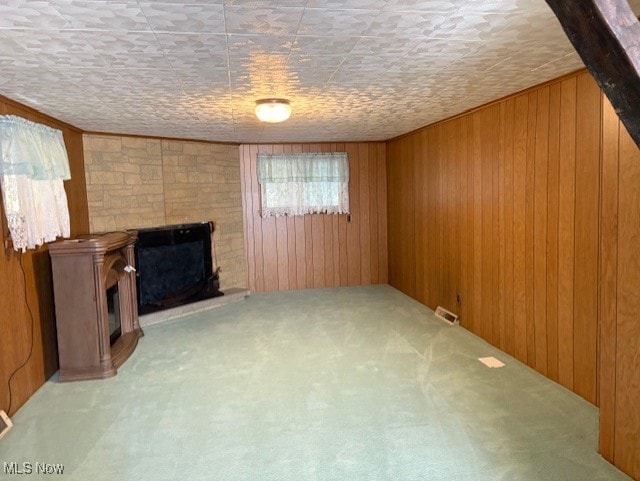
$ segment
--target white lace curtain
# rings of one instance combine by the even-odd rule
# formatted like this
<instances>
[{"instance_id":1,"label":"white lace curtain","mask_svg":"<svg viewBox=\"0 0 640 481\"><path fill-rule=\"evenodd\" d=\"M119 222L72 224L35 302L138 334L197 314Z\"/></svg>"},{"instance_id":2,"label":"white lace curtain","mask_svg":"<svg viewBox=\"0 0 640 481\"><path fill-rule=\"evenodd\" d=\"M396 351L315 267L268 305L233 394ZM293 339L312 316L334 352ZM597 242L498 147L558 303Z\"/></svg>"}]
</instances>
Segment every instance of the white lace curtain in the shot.
<instances>
[{"instance_id":1,"label":"white lace curtain","mask_svg":"<svg viewBox=\"0 0 640 481\"><path fill-rule=\"evenodd\" d=\"M311 153L289 154L272 154L258 153L258 181L261 187L262 217L289 215L302 215L316 213L341 214L349 213L349 169L347 153Z\"/></svg>"},{"instance_id":2,"label":"white lace curtain","mask_svg":"<svg viewBox=\"0 0 640 481\"><path fill-rule=\"evenodd\" d=\"M54 240L59 236L70 237L70 221L66 195L62 181L70 178L68 157L61 131L14 116L0 116L0 179L5 213L14 249L23 251Z\"/></svg>"}]
</instances>

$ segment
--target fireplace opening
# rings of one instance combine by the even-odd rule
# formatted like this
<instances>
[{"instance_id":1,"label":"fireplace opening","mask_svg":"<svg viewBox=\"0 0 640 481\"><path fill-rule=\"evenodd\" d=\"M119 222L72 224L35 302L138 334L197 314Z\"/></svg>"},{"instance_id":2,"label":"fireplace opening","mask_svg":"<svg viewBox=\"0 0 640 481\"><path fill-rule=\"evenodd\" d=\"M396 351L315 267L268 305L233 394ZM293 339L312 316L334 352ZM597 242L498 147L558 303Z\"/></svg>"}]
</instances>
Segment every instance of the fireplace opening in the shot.
<instances>
[{"instance_id":1,"label":"fireplace opening","mask_svg":"<svg viewBox=\"0 0 640 481\"><path fill-rule=\"evenodd\" d=\"M138 240L135 250L137 273L138 301L138 311L140 315L223 295L219 290L219 268L213 269L211 238L214 228L212 221L203 223L184 224L137 230Z\"/></svg>"},{"instance_id":2,"label":"fireplace opening","mask_svg":"<svg viewBox=\"0 0 640 481\"><path fill-rule=\"evenodd\" d=\"M113 346L113 345L121 335L122 331L118 285L116 282L112 287L107 289L106 293L108 318L110 341L110 345Z\"/></svg>"}]
</instances>

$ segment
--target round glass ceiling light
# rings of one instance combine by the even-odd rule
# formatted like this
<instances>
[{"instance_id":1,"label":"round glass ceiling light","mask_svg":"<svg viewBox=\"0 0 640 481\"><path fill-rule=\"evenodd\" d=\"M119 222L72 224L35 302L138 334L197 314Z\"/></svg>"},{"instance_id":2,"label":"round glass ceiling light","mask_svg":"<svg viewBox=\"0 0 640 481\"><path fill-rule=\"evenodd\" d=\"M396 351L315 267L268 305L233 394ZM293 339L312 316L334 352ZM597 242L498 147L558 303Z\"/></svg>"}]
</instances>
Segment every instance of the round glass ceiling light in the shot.
<instances>
[{"instance_id":1,"label":"round glass ceiling light","mask_svg":"<svg viewBox=\"0 0 640 481\"><path fill-rule=\"evenodd\" d=\"M270 98L258 100L256 102L255 112L257 117L260 121L271 123L278 123L287 120L291 114L291 109L290 102L285 99Z\"/></svg>"}]
</instances>

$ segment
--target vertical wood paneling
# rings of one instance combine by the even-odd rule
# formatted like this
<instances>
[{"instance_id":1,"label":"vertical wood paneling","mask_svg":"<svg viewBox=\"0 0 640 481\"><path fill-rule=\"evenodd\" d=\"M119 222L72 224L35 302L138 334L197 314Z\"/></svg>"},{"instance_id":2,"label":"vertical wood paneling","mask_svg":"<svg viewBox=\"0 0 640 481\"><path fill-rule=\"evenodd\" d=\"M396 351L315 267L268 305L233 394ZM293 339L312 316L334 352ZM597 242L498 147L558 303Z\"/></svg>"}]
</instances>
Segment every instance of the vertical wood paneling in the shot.
<instances>
[{"instance_id":1,"label":"vertical wood paneling","mask_svg":"<svg viewBox=\"0 0 640 481\"><path fill-rule=\"evenodd\" d=\"M428 193L425 173L426 169L425 163L419 160L414 162L414 170L413 181L415 193L414 204L415 228L415 249L416 271L416 299L425 304L428 302L427 291L429 270L427 265L428 251L425 247L426 243L426 233L425 222L427 218L425 197ZM415 148L418 153L424 151L424 135L417 135Z\"/></svg>"},{"instance_id":2,"label":"vertical wood paneling","mask_svg":"<svg viewBox=\"0 0 640 481\"><path fill-rule=\"evenodd\" d=\"M11 409L9 414L13 415L27 400L57 369L57 357L55 319L50 262L46 246L19 254L10 249L4 249L0 255L0 344L0 409L9 410L9 377L21 364L26 363L16 374L11 383ZM0 96L0 115L15 115L62 130L70 163L71 179L64 183L68 201L72 236L89 233L89 223L84 164L82 135L81 131L6 98ZM3 236L3 242L11 239L2 213L1 229ZM4 210L0 196L0 211ZM33 315L32 321L29 309Z\"/></svg>"},{"instance_id":3,"label":"vertical wood paneling","mask_svg":"<svg viewBox=\"0 0 640 481\"><path fill-rule=\"evenodd\" d=\"M277 275L278 290L290 290L289 271L289 247L288 242L287 217L280 217L275 219L276 244L277 254ZM284 153L284 149L282 145L275 145L273 148L273 153Z\"/></svg>"},{"instance_id":4,"label":"vertical wood paneling","mask_svg":"<svg viewBox=\"0 0 640 481\"><path fill-rule=\"evenodd\" d=\"M560 83L555 83L550 88L549 132L548 149L547 230L547 320L547 376L558 383L558 298L558 231L559 163L560 119L559 115L560 109Z\"/></svg>"},{"instance_id":5,"label":"vertical wood paneling","mask_svg":"<svg viewBox=\"0 0 640 481\"><path fill-rule=\"evenodd\" d=\"M260 200L259 187L257 180L257 166L256 162L258 151L258 145L251 145L249 148L249 162L247 162L250 177L251 203L251 207L245 206L244 209L250 208L250 213L257 212L257 216L253 216L253 239L248 240L254 244L255 268L255 276L253 284L255 291L265 291L263 245L262 241L263 235L262 220L259 213L259 204ZM243 192L246 187L243 186Z\"/></svg>"},{"instance_id":6,"label":"vertical wood paneling","mask_svg":"<svg viewBox=\"0 0 640 481\"><path fill-rule=\"evenodd\" d=\"M535 179L535 151L537 111L537 91L532 91L528 95L527 145L526 149L525 170L525 270L525 304L526 326L527 360L527 364L532 367L536 367L535 332L535 320L534 313L535 293L534 280L535 282L534 247Z\"/></svg>"},{"instance_id":7,"label":"vertical wood paneling","mask_svg":"<svg viewBox=\"0 0 640 481\"><path fill-rule=\"evenodd\" d=\"M600 290L599 294L600 346L600 440L599 444L600 452L605 458L613 461L615 449L616 370L617 330L618 223L619 165L619 154L620 122L611 104L606 99L603 104L603 117L602 130L603 134L602 157L602 192L600 228L601 232L600 243Z\"/></svg>"},{"instance_id":8,"label":"vertical wood paneling","mask_svg":"<svg viewBox=\"0 0 640 481\"><path fill-rule=\"evenodd\" d=\"M491 155L492 171L490 204L492 233L491 238L491 261L492 297L491 305L492 309L491 320L491 342L495 345L501 347L500 330L500 306L499 293L500 252L499 197L500 192L499 183L500 169L499 164L501 155L500 151L503 140L501 132L503 132L500 122L500 104L495 104L492 109L492 123L494 131L499 133L493 136Z\"/></svg>"},{"instance_id":9,"label":"vertical wood paneling","mask_svg":"<svg viewBox=\"0 0 640 481\"><path fill-rule=\"evenodd\" d=\"M253 144L240 146L240 155L247 263L248 286L255 291L282 290L367 284L376 282L387 283L387 275L386 148L383 143L325 143L321 144ZM348 151L351 181L350 190L351 222L347 222L347 216L319 214L300 217L261 218L256 170L258 152L290 153Z\"/></svg>"},{"instance_id":10,"label":"vertical wood paneling","mask_svg":"<svg viewBox=\"0 0 640 481\"><path fill-rule=\"evenodd\" d=\"M526 194L526 156L527 134L528 102L527 96L523 95L515 98L514 147L514 212L513 235L514 257L514 326L515 354L516 358L523 362L527 362L526 309L525 249L525 216Z\"/></svg>"},{"instance_id":11,"label":"vertical wood paneling","mask_svg":"<svg viewBox=\"0 0 640 481\"><path fill-rule=\"evenodd\" d=\"M506 101L505 130L505 142L504 197L503 204L505 228L504 238L505 250L504 274L505 294L505 351L515 357L515 323L514 300L514 243L513 239L514 217L514 171L513 167L514 145L515 102L513 98Z\"/></svg>"},{"instance_id":12,"label":"vertical wood paneling","mask_svg":"<svg viewBox=\"0 0 640 481\"><path fill-rule=\"evenodd\" d=\"M594 403L597 380L596 356L598 237L600 118L599 90L588 74L580 73L495 103L455 119L427 127L388 142L388 175L389 235L396 237L389 244L391 284L433 308L442 305L459 314L463 326ZM461 294L462 305L455 303L456 292Z\"/></svg>"},{"instance_id":13,"label":"vertical wood paneling","mask_svg":"<svg viewBox=\"0 0 640 481\"><path fill-rule=\"evenodd\" d=\"M358 206L361 220L359 224L360 229L361 271L361 284L366 285L371 284L371 249L370 236L371 232L370 201L370 169L371 159L369 152L369 144L363 143L359 144L359 151L358 158L363 160L359 162L359 197Z\"/></svg>"},{"instance_id":14,"label":"vertical wood paneling","mask_svg":"<svg viewBox=\"0 0 640 481\"><path fill-rule=\"evenodd\" d=\"M473 319L472 327L475 334L481 335L483 330L482 305L483 293L482 286L483 274L482 251L481 247L482 243L482 213L483 209L482 196L482 168L481 145L481 125L482 125L480 113L476 112L472 116L473 131L472 132L473 144L472 148L473 156L473 215L472 244L474 249L473 258L473 305L472 312L475 314L470 317ZM437 300L433 299L433 304L437 305Z\"/></svg>"},{"instance_id":15,"label":"vertical wood paneling","mask_svg":"<svg viewBox=\"0 0 640 481\"><path fill-rule=\"evenodd\" d=\"M600 382L599 386L600 416L600 451L603 456L635 479L640 479L640 415L638 409L638 400L640 396L640 358L638 354L640 343L640 297L637 290L640 285L640 151L633 142L626 129L620 122L609 102L604 98L602 129L602 193L600 227L599 313L600 317Z\"/></svg>"},{"instance_id":16,"label":"vertical wood paneling","mask_svg":"<svg viewBox=\"0 0 640 481\"><path fill-rule=\"evenodd\" d=\"M636 480L640 475L640 411L637 406L640 395L640 358L639 354L640 338L640 296L637 291L640 284L640 152L624 127L620 123L619 152L619 186L617 287L616 305L617 313L616 325L615 388L615 432L614 463Z\"/></svg>"},{"instance_id":17,"label":"vertical wood paneling","mask_svg":"<svg viewBox=\"0 0 640 481\"><path fill-rule=\"evenodd\" d=\"M338 220L339 248L339 277L340 281L338 285L343 286L348 285L348 260L347 237L347 229L348 221L347 216L339 216ZM346 152L346 145L341 143L335 146L336 151Z\"/></svg>"},{"instance_id":18,"label":"vertical wood paneling","mask_svg":"<svg viewBox=\"0 0 640 481\"><path fill-rule=\"evenodd\" d=\"M243 206L248 206L250 209L243 208L244 241L245 245L245 250L247 261L246 278L246 285L250 290L255 291L255 267L256 267L254 250L255 248L253 224L253 217L247 215L247 211L252 210L252 193L250 188L242 189L242 196ZM251 180L250 165L247 163L240 163L240 173L243 185L251 186ZM249 156L249 146L245 145L239 147L240 157Z\"/></svg>"},{"instance_id":19,"label":"vertical wood paneling","mask_svg":"<svg viewBox=\"0 0 640 481\"><path fill-rule=\"evenodd\" d=\"M357 144L346 144L346 150L349 156L350 172L350 178L349 187L350 199L351 221L347 223L347 246L349 253L358 250L360 245L360 230L359 225L362 220L360 214L359 203L360 181L359 170L360 166L359 157L359 149ZM348 286L360 285L361 281L361 260L359 256L348 255Z\"/></svg>"},{"instance_id":20,"label":"vertical wood paneling","mask_svg":"<svg viewBox=\"0 0 640 481\"><path fill-rule=\"evenodd\" d=\"M454 236L452 246L452 253L454 260L452 272L452 288L450 300L450 310L459 310L460 306L462 277L460 252L462 239L462 218L463 212L461 201L463 195L462 186L462 169L461 165L463 156L461 148L465 141L462 128L463 122L462 118L454 121L451 135L449 137L449 156L452 167L451 178L451 182L449 186L451 201L453 206L454 230ZM462 138L462 142L458 141Z\"/></svg>"},{"instance_id":21,"label":"vertical wood paneling","mask_svg":"<svg viewBox=\"0 0 640 481\"><path fill-rule=\"evenodd\" d=\"M481 110L481 128L480 133L481 153L481 202L480 206L481 216L481 239L480 248L482 261L481 266L481 284L482 308L480 317L482 325L480 332L481 336L493 343L494 339L492 326L494 321L493 310L493 263L494 259L493 252L493 234L494 230L492 204L493 184L493 143L496 126L493 121L494 106Z\"/></svg>"},{"instance_id":22,"label":"vertical wood paneling","mask_svg":"<svg viewBox=\"0 0 640 481\"><path fill-rule=\"evenodd\" d=\"M264 289L268 291L277 290L279 285L279 274L278 270L279 258L277 254L276 217L269 217L262 220L262 240ZM273 153L273 145L258 145L258 153Z\"/></svg>"},{"instance_id":23,"label":"vertical wood paneling","mask_svg":"<svg viewBox=\"0 0 640 481\"><path fill-rule=\"evenodd\" d=\"M461 255L466 255L467 262L465 263L467 268L466 273L466 289L463 293L463 298L462 305L466 307L466 315L460 319L461 324L472 332L476 332L473 313L475 308L475 277L476 273L474 241L475 211L475 184L474 180L475 166L473 116L462 117L466 125L467 141L466 161L467 175L467 186L466 207L467 217L465 226L467 235L466 234L467 241L466 248Z\"/></svg>"},{"instance_id":24,"label":"vertical wood paneling","mask_svg":"<svg viewBox=\"0 0 640 481\"><path fill-rule=\"evenodd\" d=\"M596 403L597 389L595 372L597 368L597 302L598 294L597 289L599 222L598 220L600 176L600 114L601 96L598 87L589 75L585 73L577 76L577 95L576 128L579 133L576 146L576 184L575 219L575 263L574 370L574 388L577 393L592 403Z\"/></svg>"},{"instance_id":25,"label":"vertical wood paneling","mask_svg":"<svg viewBox=\"0 0 640 481\"><path fill-rule=\"evenodd\" d=\"M386 144L382 143L377 143L377 161L378 165L377 174L378 194L376 208L378 219L378 268L380 273L379 282L384 284L388 282L389 271L388 264L388 224L387 181Z\"/></svg>"},{"instance_id":26,"label":"vertical wood paneling","mask_svg":"<svg viewBox=\"0 0 640 481\"><path fill-rule=\"evenodd\" d=\"M286 218L286 235L288 263L288 288L294 290L298 288L298 272L297 249L296 235L295 222L295 218L287 216ZM283 145L283 153L292 153L292 145ZM245 217L249 217L246 209L243 209ZM244 164L242 161L240 165Z\"/></svg>"},{"instance_id":27,"label":"vertical wood paneling","mask_svg":"<svg viewBox=\"0 0 640 481\"><path fill-rule=\"evenodd\" d=\"M574 380L574 345L573 341L574 315L575 217L576 114L577 99L576 94L576 77L571 77L561 82L560 138L559 159L559 229L558 252L559 263L558 286L558 336L559 382L568 388L573 390Z\"/></svg>"},{"instance_id":28,"label":"vertical wood paneling","mask_svg":"<svg viewBox=\"0 0 640 481\"><path fill-rule=\"evenodd\" d=\"M548 178L549 94L549 87L543 87L538 92L538 98L536 124L534 174L534 232L533 236L534 244L534 319L536 359L535 369L545 375L547 374L547 293L547 243Z\"/></svg>"},{"instance_id":29,"label":"vertical wood paneling","mask_svg":"<svg viewBox=\"0 0 640 481\"><path fill-rule=\"evenodd\" d=\"M497 297L499 337L499 347L506 352L506 297L505 274L506 248L506 223L505 219L506 211L505 167L507 130L506 127L507 104L504 102L498 105L500 110L499 148L498 155L497 186L494 186L494 203L493 208L498 217L498 227L497 232L494 232L494 242L498 248L498 270L495 275L498 284L497 293Z\"/></svg>"},{"instance_id":30,"label":"vertical wood paneling","mask_svg":"<svg viewBox=\"0 0 640 481\"><path fill-rule=\"evenodd\" d=\"M470 289L468 272L470 272L469 266L470 260L468 255L469 243L469 234L470 218L468 206L469 191L471 184L469 181L469 176L470 170L469 166L468 143L468 135L467 122L465 118L459 119L460 127L460 137L456 156L459 160L459 166L460 194L459 198L460 206L460 250L458 255L460 256L460 282L459 286L460 300L458 307L460 310L460 318L466 322L469 316L467 296L470 298Z\"/></svg>"},{"instance_id":31,"label":"vertical wood paneling","mask_svg":"<svg viewBox=\"0 0 640 481\"><path fill-rule=\"evenodd\" d=\"M307 264L305 224L305 218L298 216L293 217L295 230L295 240L296 273L297 287L300 289L311 286L307 286ZM291 153L298 153L302 152L302 145L291 145ZM255 212L259 210L259 206L254 206L252 211L248 212L246 215L255 217ZM253 162L253 159L241 159L241 163L249 162Z\"/></svg>"}]
</instances>

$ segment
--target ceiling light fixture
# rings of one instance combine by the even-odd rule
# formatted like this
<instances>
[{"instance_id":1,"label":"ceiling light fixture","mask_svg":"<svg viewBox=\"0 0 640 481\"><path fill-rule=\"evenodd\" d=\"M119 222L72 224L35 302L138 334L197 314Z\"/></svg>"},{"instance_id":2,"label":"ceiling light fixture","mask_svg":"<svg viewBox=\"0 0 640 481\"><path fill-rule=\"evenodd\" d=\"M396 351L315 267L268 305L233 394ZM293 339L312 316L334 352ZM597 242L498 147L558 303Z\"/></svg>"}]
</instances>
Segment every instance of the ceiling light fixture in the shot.
<instances>
[{"instance_id":1,"label":"ceiling light fixture","mask_svg":"<svg viewBox=\"0 0 640 481\"><path fill-rule=\"evenodd\" d=\"M289 118L291 114L291 108L289 100L274 98L269 98L267 99L261 99L256 101L255 113L259 120L264 122L273 123L283 122Z\"/></svg>"}]
</instances>

